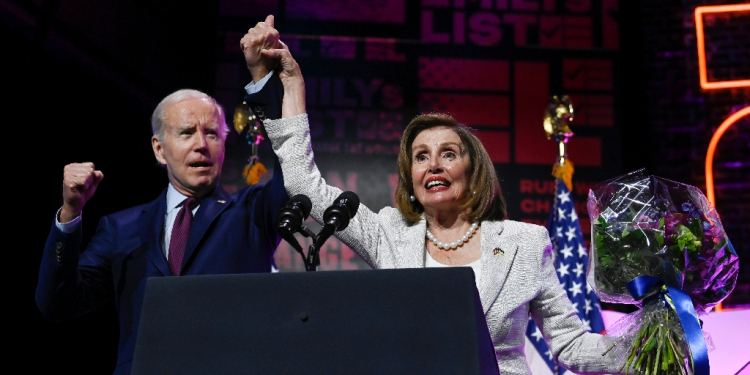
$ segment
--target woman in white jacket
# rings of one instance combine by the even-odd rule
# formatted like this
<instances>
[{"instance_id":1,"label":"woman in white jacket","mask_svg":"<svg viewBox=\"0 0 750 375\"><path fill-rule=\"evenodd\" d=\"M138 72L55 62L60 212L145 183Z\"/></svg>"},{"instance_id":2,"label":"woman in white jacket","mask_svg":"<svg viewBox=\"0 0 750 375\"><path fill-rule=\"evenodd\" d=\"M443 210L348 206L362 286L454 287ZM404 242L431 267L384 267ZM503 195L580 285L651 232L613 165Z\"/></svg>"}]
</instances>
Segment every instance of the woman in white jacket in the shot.
<instances>
[{"instance_id":1,"label":"woman in white jacket","mask_svg":"<svg viewBox=\"0 0 750 375\"><path fill-rule=\"evenodd\" d=\"M541 226L506 220L505 206L492 162L478 138L450 116L439 114L417 116L404 130L398 158L399 180L397 191L397 208L387 207L375 213L362 204L346 229L336 235L375 269L457 266L471 266L474 270L478 289L500 369L502 374L529 374L524 355L524 337L530 313L539 326L555 360L563 366L578 373L617 373L619 367L610 356L602 356L596 345L601 336L586 332L566 294L558 281L554 267L552 249L546 229ZM284 89L281 120L264 120L265 127L281 165L286 188L290 196L304 194L311 198L313 205L311 215L320 222L327 204L333 201L342 191L326 184L315 163L305 107L305 86L299 67L284 44L280 42L271 22L261 22L242 39L242 47L251 72L262 65L272 66L274 60L280 63L279 75Z\"/></svg>"}]
</instances>

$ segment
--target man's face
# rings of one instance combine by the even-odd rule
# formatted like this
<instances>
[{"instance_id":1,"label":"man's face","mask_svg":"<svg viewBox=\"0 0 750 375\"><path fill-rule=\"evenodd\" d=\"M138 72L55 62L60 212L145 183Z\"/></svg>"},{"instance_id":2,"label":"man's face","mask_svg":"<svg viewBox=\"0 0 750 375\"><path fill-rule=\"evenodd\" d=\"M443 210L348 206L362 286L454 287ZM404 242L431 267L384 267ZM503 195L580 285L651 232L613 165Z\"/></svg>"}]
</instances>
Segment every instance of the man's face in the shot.
<instances>
[{"instance_id":1,"label":"man's face","mask_svg":"<svg viewBox=\"0 0 750 375\"><path fill-rule=\"evenodd\" d=\"M194 98L181 101L166 108L164 122L163 141L156 136L152 136L152 146L157 160L167 168L169 180L178 191L187 196L200 198L212 191L216 185L220 176L225 153L224 138L224 133L220 126L222 122L216 109L209 99Z\"/></svg>"}]
</instances>

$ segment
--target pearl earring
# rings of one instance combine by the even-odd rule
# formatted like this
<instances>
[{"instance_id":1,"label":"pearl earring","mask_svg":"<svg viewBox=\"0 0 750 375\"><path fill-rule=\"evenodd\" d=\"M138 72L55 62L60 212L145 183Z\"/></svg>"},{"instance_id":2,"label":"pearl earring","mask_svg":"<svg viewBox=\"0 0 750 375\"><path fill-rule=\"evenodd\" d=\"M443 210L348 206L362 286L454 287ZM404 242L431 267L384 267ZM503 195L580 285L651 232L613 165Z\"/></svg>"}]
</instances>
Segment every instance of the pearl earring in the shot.
<instances>
[{"instance_id":1,"label":"pearl earring","mask_svg":"<svg viewBox=\"0 0 750 375\"><path fill-rule=\"evenodd\" d=\"M409 198L409 199L411 202L415 202L416 200L415 196L414 195L410 195Z\"/></svg>"}]
</instances>

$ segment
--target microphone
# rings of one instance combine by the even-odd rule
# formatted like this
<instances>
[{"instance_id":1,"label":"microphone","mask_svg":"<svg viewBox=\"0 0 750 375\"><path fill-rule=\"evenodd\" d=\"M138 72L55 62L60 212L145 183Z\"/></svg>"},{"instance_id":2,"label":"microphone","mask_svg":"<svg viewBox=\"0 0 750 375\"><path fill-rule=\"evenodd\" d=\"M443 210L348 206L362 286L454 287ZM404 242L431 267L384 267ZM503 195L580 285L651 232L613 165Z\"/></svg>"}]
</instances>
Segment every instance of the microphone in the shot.
<instances>
[{"instance_id":1,"label":"microphone","mask_svg":"<svg viewBox=\"0 0 750 375\"><path fill-rule=\"evenodd\" d=\"M302 249L293 234L301 229L303 223L307 218L311 210L312 204L309 198L304 195L300 194L292 197L280 211L277 216L277 232L299 252L302 253Z\"/></svg>"},{"instance_id":2,"label":"microphone","mask_svg":"<svg viewBox=\"0 0 750 375\"><path fill-rule=\"evenodd\" d=\"M344 229L348 226L350 219L357 213L360 201L357 195L349 190L339 195L331 206L324 211L323 220L325 224L334 226L336 232Z\"/></svg>"},{"instance_id":3,"label":"microphone","mask_svg":"<svg viewBox=\"0 0 750 375\"><path fill-rule=\"evenodd\" d=\"M350 191L346 191L339 195L331 206L327 208L323 215L323 219L324 225L321 231L316 238L316 244L319 246L336 231L344 230L349 224L351 218L357 213L360 202L359 197L354 193Z\"/></svg>"}]
</instances>

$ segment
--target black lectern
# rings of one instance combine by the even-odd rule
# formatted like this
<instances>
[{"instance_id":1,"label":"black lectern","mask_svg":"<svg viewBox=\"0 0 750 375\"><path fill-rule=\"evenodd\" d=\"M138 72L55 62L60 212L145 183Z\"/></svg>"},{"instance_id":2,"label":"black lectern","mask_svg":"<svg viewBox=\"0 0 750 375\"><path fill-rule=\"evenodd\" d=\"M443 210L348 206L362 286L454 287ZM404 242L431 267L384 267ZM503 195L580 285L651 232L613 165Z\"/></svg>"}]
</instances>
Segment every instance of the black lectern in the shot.
<instances>
[{"instance_id":1,"label":"black lectern","mask_svg":"<svg viewBox=\"0 0 750 375\"><path fill-rule=\"evenodd\" d=\"M133 364L133 375L173 374L498 374L496 359L471 269L467 267L452 268L265 274L166 277L148 279Z\"/></svg>"}]
</instances>

